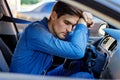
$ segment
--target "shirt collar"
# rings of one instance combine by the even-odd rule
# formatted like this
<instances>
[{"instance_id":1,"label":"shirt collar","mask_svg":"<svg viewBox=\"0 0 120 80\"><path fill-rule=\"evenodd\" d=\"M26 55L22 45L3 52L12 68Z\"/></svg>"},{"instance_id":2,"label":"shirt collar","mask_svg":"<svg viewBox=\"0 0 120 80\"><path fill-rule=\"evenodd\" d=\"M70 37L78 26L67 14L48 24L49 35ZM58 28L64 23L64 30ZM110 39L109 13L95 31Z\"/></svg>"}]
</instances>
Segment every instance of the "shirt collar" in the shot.
<instances>
[{"instance_id":1,"label":"shirt collar","mask_svg":"<svg viewBox=\"0 0 120 80\"><path fill-rule=\"evenodd\" d=\"M41 21L41 22L48 30L48 20L45 16Z\"/></svg>"}]
</instances>

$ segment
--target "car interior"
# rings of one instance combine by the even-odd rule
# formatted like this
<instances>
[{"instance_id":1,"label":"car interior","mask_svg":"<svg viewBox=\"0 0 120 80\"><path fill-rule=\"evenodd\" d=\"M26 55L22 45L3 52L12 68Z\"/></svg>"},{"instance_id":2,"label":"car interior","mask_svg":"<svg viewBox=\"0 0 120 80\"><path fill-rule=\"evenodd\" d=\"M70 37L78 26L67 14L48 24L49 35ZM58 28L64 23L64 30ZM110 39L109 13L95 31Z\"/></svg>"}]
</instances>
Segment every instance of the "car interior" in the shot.
<instances>
[{"instance_id":1,"label":"car interior","mask_svg":"<svg viewBox=\"0 0 120 80\"><path fill-rule=\"evenodd\" d=\"M15 26L15 23L12 22L12 23L2 21L2 17L3 15L2 14L12 17L12 15L9 8L7 3L6 0L0 0L0 56L1 54L0 59L1 63L0 70L3 71L9 71L9 68L12 55L18 39L17 38L17 30L15 28L16 24Z\"/></svg>"},{"instance_id":2,"label":"car interior","mask_svg":"<svg viewBox=\"0 0 120 80\"><path fill-rule=\"evenodd\" d=\"M9 71L10 63L12 55L12 52L11 51L1 38L0 39L0 61L1 67L0 65L0 70L4 72L8 72Z\"/></svg>"},{"instance_id":3,"label":"car interior","mask_svg":"<svg viewBox=\"0 0 120 80\"><path fill-rule=\"evenodd\" d=\"M96 37L92 38L91 36L89 42L87 49L86 50L86 56L81 60L85 60L85 62L88 67L89 71L94 71L93 73L97 79L104 78L108 79L112 78L108 69L106 69L110 60L113 55L112 53L114 53L118 44L116 39L115 39L108 34L106 32L105 34L99 33L99 34L103 36L98 38ZM19 38L19 34L16 23L15 24L14 20L9 22L10 21L4 21L2 17L3 17L3 15L13 18L13 16L6 0L0 0L0 72L9 72L10 62L16 45ZM55 55L53 64L52 66L48 71L54 68L63 63L68 66L70 63L71 65L71 60L62 58L56 56ZM99 31L105 27L101 28L103 27L101 26L105 24L107 26L104 28L108 27L112 27L112 26L105 23L104 23L97 26L99 27ZM107 73L108 71L108 75L104 75ZM98 68L100 69L95 69Z\"/></svg>"}]
</instances>

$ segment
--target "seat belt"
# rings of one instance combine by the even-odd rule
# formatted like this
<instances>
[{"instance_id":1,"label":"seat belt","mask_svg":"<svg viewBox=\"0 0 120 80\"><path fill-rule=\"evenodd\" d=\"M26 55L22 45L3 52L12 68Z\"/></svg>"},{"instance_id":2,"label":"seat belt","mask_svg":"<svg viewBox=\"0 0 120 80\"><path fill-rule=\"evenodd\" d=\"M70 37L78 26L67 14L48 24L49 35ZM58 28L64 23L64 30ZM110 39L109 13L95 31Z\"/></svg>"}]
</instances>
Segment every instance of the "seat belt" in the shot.
<instances>
[{"instance_id":1,"label":"seat belt","mask_svg":"<svg viewBox=\"0 0 120 80\"><path fill-rule=\"evenodd\" d=\"M1 13L0 14L0 21L11 22L22 24L29 24L33 22L27 20L16 18L10 17L5 15Z\"/></svg>"}]
</instances>

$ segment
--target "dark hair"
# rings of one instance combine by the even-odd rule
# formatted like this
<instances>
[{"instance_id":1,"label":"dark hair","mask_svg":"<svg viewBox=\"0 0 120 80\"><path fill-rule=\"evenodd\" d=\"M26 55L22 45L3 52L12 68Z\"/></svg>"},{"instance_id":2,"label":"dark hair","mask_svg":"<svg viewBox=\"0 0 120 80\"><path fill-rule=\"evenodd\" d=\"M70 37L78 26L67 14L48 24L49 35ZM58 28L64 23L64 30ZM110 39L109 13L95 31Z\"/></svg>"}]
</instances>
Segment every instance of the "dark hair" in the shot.
<instances>
[{"instance_id":1,"label":"dark hair","mask_svg":"<svg viewBox=\"0 0 120 80\"><path fill-rule=\"evenodd\" d=\"M68 4L61 1L60 1L56 2L56 4L54 6L52 11L55 11L57 14L59 19L60 16L61 18L61 16L66 14L80 16L78 17L82 16L82 10L78 9L79 8L73 7L73 6Z\"/></svg>"}]
</instances>

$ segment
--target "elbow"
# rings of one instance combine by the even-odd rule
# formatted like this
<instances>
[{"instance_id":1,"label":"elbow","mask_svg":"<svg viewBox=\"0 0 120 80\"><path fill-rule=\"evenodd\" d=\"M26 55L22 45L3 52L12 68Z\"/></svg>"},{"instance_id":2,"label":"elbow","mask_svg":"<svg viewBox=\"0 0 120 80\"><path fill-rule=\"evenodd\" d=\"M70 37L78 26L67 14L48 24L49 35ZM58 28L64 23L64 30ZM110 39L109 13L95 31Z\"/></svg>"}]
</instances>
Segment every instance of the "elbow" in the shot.
<instances>
[{"instance_id":1,"label":"elbow","mask_svg":"<svg viewBox=\"0 0 120 80\"><path fill-rule=\"evenodd\" d=\"M78 59L80 59L84 57L85 55L85 51L81 51L76 54Z\"/></svg>"},{"instance_id":2,"label":"elbow","mask_svg":"<svg viewBox=\"0 0 120 80\"><path fill-rule=\"evenodd\" d=\"M77 47L75 51L75 52L77 56L77 58L81 59L82 58L85 56L85 48L81 47Z\"/></svg>"},{"instance_id":3,"label":"elbow","mask_svg":"<svg viewBox=\"0 0 120 80\"><path fill-rule=\"evenodd\" d=\"M85 51L81 50L83 51L79 50L81 51L76 51L75 50L74 59L80 59L84 57L85 55Z\"/></svg>"},{"instance_id":4,"label":"elbow","mask_svg":"<svg viewBox=\"0 0 120 80\"><path fill-rule=\"evenodd\" d=\"M73 53L76 59L80 59L84 57L85 55L86 46L75 45L74 43L73 49Z\"/></svg>"}]
</instances>

